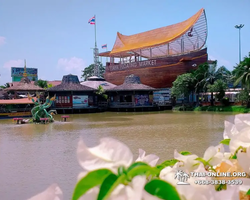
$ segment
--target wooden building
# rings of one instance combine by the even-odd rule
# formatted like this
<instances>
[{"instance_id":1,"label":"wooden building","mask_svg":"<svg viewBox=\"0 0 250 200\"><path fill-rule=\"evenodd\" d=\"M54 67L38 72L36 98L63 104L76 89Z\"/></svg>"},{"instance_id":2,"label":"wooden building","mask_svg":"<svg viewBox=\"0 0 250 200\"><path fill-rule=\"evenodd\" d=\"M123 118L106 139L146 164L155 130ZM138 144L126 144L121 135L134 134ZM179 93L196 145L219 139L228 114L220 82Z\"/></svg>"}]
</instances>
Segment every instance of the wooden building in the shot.
<instances>
[{"instance_id":1,"label":"wooden building","mask_svg":"<svg viewBox=\"0 0 250 200\"><path fill-rule=\"evenodd\" d=\"M151 110L158 109L157 105L154 105L153 100L153 91L156 91L157 89L151 87L146 85L142 84L139 77L133 74L126 77L124 82L123 84L107 90L107 91L109 98L109 109L112 110L122 111Z\"/></svg>"},{"instance_id":2,"label":"wooden building","mask_svg":"<svg viewBox=\"0 0 250 200\"><path fill-rule=\"evenodd\" d=\"M49 96L53 96L56 95L56 100L54 104L53 103L52 108L57 110L58 113L74 113L89 112L93 112L97 110L98 97L95 93L96 90L94 89L80 84L78 77L75 75L68 74L70 75L67 75L63 76L62 83L54 87L49 88L47 91Z\"/></svg>"},{"instance_id":3,"label":"wooden building","mask_svg":"<svg viewBox=\"0 0 250 200\"><path fill-rule=\"evenodd\" d=\"M118 31L116 40L112 50L107 52L100 53L99 56L110 58L110 62L106 62L106 69L104 77L107 81L117 85L122 84L127 75L134 74L140 77L142 84L144 84L156 88L168 88L172 87L172 82L176 79L178 75L185 73L193 69L195 69L201 64L207 62L208 57L206 48L205 47L207 36L207 22L204 8L200 9L197 13L188 19L182 22L168 26L140 33L128 36L120 34Z\"/></svg>"}]
</instances>

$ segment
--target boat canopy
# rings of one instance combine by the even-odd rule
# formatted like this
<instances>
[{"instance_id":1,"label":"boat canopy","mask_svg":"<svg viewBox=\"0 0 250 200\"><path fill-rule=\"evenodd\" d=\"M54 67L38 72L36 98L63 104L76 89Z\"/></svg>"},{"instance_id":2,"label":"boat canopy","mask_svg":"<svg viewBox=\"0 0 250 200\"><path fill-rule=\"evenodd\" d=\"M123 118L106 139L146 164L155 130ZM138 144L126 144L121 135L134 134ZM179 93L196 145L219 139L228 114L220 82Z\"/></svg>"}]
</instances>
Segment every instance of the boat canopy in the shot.
<instances>
[{"instance_id":1,"label":"boat canopy","mask_svg":"<svg viewBox=\"0 0 250 200\"><path fill-rule=\"evenodd\" d=\"M120 57L140 56L146 58L152 58L169 56L185 54L190 52L199 50L205 45L207 37L207 24L206 17L204 9L200 9L197 13L188 19L182 22L168 26L144 32L128 36L120 34L118 31L116 40L114 45L112 51L100 53L99 56L110 57L115 57L122 58Z\"/></svg>"}]
</instances>

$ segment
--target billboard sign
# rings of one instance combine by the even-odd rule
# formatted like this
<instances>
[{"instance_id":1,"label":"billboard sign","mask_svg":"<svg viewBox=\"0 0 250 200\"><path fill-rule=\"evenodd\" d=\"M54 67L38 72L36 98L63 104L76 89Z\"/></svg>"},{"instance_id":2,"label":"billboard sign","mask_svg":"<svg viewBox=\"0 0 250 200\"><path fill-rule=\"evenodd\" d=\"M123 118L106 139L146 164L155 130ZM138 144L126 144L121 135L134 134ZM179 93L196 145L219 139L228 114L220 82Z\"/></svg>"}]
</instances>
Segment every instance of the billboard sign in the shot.
<instances>
[{"instance_id":1,"label":"billboard sign","mask_svg":"<svg viewBox=\"0 0 250 200\"><path fill-rule=\"evenodd\" d=\"M158 91L153 92L153 98L155 103L162 105L166 103L170 103L171 91L171 89L169 88L163 88L165 89L160 89L162 90Z\"/></svg>"},{"instance_id":2,"label":"billboard sign","mask_svg":"<svg viewBox=\"0 0 250 200\"><path fill-rule=\"evenodd\" d=\"M86 95L73 95L73 108L75 108L88 107L88 96Z\"/></svg>"},{"instance_id":3,"label":"billboard sign","mask_svg":"<svg viewBox=\"0 0 250 200\"><path fill-rule=\"evenodd\" d=\"M23 77L24 69L25 68L19 67L11 67L11 77ZM36 68L27 68L26 67L27 77L36 78L37 78L38 74L38 69Z\"/></svg>"}]
</instances>

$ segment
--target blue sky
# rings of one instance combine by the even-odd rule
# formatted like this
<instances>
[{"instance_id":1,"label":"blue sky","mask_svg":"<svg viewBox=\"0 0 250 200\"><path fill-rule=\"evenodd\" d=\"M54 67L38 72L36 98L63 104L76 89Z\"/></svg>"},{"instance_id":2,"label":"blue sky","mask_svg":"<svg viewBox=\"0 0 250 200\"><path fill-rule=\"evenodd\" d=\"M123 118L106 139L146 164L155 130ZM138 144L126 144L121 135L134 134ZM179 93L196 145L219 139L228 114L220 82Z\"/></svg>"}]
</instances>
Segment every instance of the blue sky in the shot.
<instances>
[{"instance_id":1,"label":"blue sky","mask_svg":"<svg viewBox=\"0 0 250 200\"><path fill-rule=\"evenodd\" d=\"M250 50L250 0L170 0L105 0L21 0L0 0L0 85L1 85L11 80L10 67L23 67L23 59L27 59L27 67L38 68L38 77L42 79L53 80L61 80L63 75L71 73L80 76L83 69L93 62L93 53L91 49L94 47L94 25L89 25L88 20L96 14L97 20L97 44L102 52L101 45L108 44L109 51L113 46L116 38L117 32L127 35L135 34L141 32L169 25L183 21L195 14L200 8L205 8L208 24L208 38L207 43L209 58L218 60L219 65L223 65L232 70L239 59L238 48L238 30L233 27L237 24L246 24L241 32L242 44L242 57L246 56Z\"/></svg>"}]
</instances>

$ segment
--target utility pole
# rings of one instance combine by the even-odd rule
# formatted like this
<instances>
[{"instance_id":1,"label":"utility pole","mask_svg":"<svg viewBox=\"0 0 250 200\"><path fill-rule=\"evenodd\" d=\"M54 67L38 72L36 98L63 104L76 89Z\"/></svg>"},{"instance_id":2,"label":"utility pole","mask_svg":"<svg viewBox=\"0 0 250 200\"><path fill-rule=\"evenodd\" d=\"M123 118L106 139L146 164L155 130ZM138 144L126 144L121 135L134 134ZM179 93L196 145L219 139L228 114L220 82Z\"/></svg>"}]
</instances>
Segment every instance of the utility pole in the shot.
<instances>
[{"instance_id":1,"label":"utility pole","mask_svg":"<svg viewBox=\"0 0 250 200\"><path fill-rule=\"evenodd\" d=\"M239 65L241 61L241 35L240 32L242 27L243 29L244 25L245 24L239 24L241 25L236 25L235 28L238 29L239 29Z\"/></svg>"}]
</instances>

